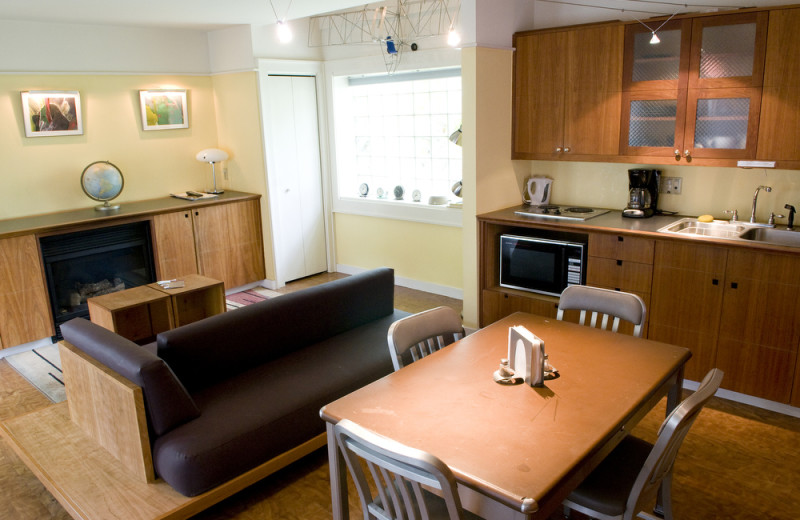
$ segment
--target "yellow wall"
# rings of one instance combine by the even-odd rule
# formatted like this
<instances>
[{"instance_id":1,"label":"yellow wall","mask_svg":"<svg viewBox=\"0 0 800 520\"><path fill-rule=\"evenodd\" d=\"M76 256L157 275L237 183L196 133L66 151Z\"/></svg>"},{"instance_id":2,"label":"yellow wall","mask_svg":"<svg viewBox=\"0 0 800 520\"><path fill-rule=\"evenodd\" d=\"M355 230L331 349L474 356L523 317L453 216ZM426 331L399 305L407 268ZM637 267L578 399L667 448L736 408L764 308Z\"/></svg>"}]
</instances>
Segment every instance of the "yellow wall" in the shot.
<instances>
[{"instance_id":1,"label":"yellow wall","mask_svg":"<svg viewBox=\"0 0 800 520\"><path fill-rule=\"evenodd\" d=\"M527 165L515 164L511 159L511 109L513 54L511 50L471 47L462 50L462 70L464 149L464 185L466 194L464 202L463 243L464 281L463 313L465 324L474 328L478 323L478 243L476 215L515 204L519 201L516 176L516 170L522 168L527 170Z\"/></svg>"},{"instance_id":2,"label":"yellow wall","mask_svg":"<svg viewBox=\"0 0 800 520\"><path fill-rule=\"evenodd\" d=\"M219 146L229 152L231 158L227 161L228 179L223 181L225 186L234 186L236 190L261 194L262 233L264 238L267 280L276 280L271 230L271 222L266 198L267 189L264 160L262 127L261 122L257 71L246 72L217 75L212 77L216 108Z\"/></svg>"},{"instance_id":3,"label":"yellow wall","mask_svg":"<svg viewBox=\"0 0 800 520\"><path fill-rule=\"evenodd\" d=\"M519 162L526 167L519 177L520 187L526 177L532 174L551 176L553 180L552 202L563 204L577 204L616 209L623 209L627 202L628 181L626 172L630 168L652 167L662 170L662 175L682 177L682 195L660 195L659 208L687 215L711 214L716 218L729 219L730 215L723 214L723 210L738 209L741 220L749 219L753 193L758 185L767 185L773 188L772 192L759 194L757 217L759 221L766 221L771 211L777 214L787 214L783 204L788 203L800 208L800 172L791 170L751 169L681 166L656 166L644 164L588 163L539 161Z\"/></svg>"},{"instance_id":4,"label":"yellow wall","mask_svg":"<svg viewBox=\"0 0 800 520\"><path fill-rule=\"evenodd\" d=\"M211 80L208 76L134 75L42 75L2 74L0 78L0 135L0 150L3 188L0 192L0 219L73 209L98 205L83 193L80 183L80 176L85 167L95 161L106 160L116 165L125 176L125 187L117 202L163 197L174 191L202 188L211 175L208 165L196 161L195 156L201 149L218 145ZM20 94L24 90L75 90L80 91L84 134L76 136L26 138L24 132ZM142 131L138 90L165 86L188 89L190 127L186 129L154 131Z\"/></svg>"},{"instance_id":5,"label":"yellow wall","mask_svg":"<svg viewBox=\"0 0 800 520\"><path fill-rule=\"evenodd\" d=\"M385 266L394 268L395 276L460 289L463 275L462 271L461 228L337 213L334 217L336 240L336 256L338 264L367 269Z\"/></svg>"}]
</instances>

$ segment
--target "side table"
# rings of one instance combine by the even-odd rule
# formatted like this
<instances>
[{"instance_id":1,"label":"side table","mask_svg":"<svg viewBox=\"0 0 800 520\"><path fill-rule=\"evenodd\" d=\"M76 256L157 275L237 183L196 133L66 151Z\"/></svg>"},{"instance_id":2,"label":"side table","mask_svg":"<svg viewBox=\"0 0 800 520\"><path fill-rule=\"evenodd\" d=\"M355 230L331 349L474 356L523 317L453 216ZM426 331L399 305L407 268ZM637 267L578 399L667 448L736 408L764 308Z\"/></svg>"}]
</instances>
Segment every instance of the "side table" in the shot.
<instances>
[{"instance_id":1,"label":"side table","mask_svg":"<svg viewBox=\"0 0 800 520\"><path fill-rule=\"evenodd\" d=\"M172 327L178 327L217 314L225 312L226 308L224 285L222 281L217 280L199 275L192 274L176 279L184 282L184 287L164 289L157 283L146 286L168 296L171 303L172 315L174 323Z\"/></svg>"},{"instance_id":2,"label":"side table","mask_svg":"<svg viewBox=\"0 0 800 520\"><path fill-rule=\"evenodd\" d=\"M147 340L175 326L173 318L172 301L168 295L149 286L140 286L128 289L87 299L91 321L108 329L132 341Z\"/></svg>"}]
</instances>

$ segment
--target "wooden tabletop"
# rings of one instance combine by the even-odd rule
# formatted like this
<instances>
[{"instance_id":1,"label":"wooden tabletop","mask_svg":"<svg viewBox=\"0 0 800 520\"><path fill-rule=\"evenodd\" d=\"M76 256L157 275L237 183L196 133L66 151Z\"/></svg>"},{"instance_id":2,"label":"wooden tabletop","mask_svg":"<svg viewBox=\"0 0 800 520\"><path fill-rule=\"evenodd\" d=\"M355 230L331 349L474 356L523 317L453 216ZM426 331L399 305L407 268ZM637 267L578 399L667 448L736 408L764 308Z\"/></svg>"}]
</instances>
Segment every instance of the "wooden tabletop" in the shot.
<instances>
[{"instance_id":1,"label":"wooden tabletop","mask_svg":"<svg viewBox=\"0 0 800 520\"><path fill-rule=\"evenodd\" d=\"M691 355L687 349L518 312L487 327L442 350L323 407L320 415L331 424L345 418L400 442L434 454L450 466L460 483L530 517L546 516L625 434L621 429L633 426L682 376L682 367ZM521 324L544 340L550 363L559 371L559 377L538 388L523 385L506 386L493 382L492 374L507 355L508 327Z\"/></svg>"}]
</instances>

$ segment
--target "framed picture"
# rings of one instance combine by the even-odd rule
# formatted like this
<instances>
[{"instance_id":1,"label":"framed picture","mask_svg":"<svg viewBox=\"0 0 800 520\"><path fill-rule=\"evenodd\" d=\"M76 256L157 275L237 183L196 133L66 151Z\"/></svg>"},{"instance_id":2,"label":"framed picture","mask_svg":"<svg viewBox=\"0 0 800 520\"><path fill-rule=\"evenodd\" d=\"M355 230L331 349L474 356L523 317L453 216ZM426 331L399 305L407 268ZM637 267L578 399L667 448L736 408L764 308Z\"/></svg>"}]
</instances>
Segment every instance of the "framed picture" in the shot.
<instances>
[{"instance_id":1,"label":"framed picture","mask_svg":"<svg viewBox=\"0 0 800 520\"><path fill-rule=\"evenodd\" d=\"M61 136L68 135L82 135L83 131L81 113L80 94L76 91L22 91L21 96L25 133L27 137Z\"/></svg>"},{"instance_id":2,"label":"framed picture","mask_svg":"<svg viewBox=\"0 0 800 520\"><path fill-rule=\"evenodd\" d=\"M171 89L160 89L158 90L140 90L140 99L142 123L143 130L162 130L188 128L187 90Z\"/></svg>"}]
</instances>

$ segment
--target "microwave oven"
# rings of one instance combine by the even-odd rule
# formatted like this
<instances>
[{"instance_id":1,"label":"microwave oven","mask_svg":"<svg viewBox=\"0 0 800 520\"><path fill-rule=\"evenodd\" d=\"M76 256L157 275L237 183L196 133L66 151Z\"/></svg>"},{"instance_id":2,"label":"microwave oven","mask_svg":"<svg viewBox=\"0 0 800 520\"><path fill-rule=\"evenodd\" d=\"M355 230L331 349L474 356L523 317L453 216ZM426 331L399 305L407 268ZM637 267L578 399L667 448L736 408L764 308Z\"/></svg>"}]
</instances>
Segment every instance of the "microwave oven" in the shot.
<instances>
[{"instance_id":1,"label":"microwave oven","mask_svg":"<svg viewBox=\"0 0 800 520\"><path fill-rule=\"evenodd\" d=\"M582 285L586 283L586 244L578 241L531 237L503 234L500 238L500 285L504 287L557 296L569 285Z\"/></svg>"}]
</instances>

